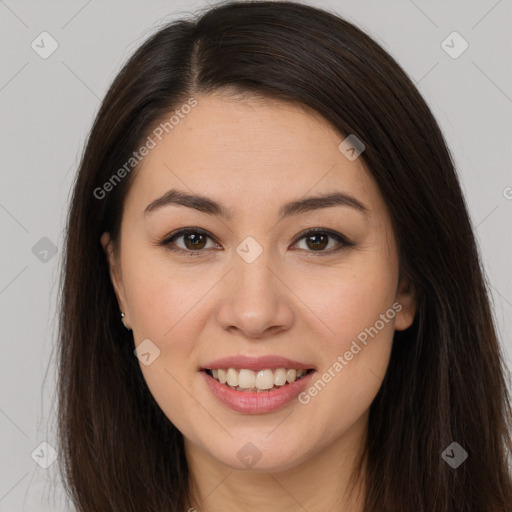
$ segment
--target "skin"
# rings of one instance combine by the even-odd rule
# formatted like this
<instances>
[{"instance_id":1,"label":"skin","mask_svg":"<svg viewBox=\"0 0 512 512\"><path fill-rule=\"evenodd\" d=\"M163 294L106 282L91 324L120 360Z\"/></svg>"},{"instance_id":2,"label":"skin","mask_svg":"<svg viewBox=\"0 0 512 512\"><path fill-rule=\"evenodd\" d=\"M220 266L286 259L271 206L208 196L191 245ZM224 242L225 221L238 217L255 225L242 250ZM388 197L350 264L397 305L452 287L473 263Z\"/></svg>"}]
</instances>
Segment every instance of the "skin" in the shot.
<instances>
[{"instance_id":1,"label":"skin","mask_svg":"<svg viewBox=\"0 0 512 512\"><path fill-rule=\"evenodd\" d=\"M388 365L394 330L410 327L417 307L413 293L405 278L399 283L397 246L386 204L361 158L350 161L337 149L344 137L314 111L290 103L218 94L195 96L199 104L143 159L124 203L119 254L114 251L107 232L100 238L110 263L112 281L127 328L132 328L136 346L149 337L161 353L150 365L140 365L149 388L162 410L183 434L194 496L191 505L201 512L221 510L296 511L301 506L308 511L361 510L361 497L348 500L346 484L366 434L369 407L380 387ZM361 332L372 325L397 301L402 308L307 405L296 401L277 411L264 414L243 414L229 409L213 396L198 369L217 358L239 354L258 356L272 354L311 364L320 376L346 351ZM278 220L278 209L283 203L310 195L335 191L351 194L368 208L367 216L348 206L322 208ZM172 188L208 196L234 212L231 220L181 206L167 205L144 216L146 206ZM186 236L175 239L174 244L189 253L178 254L158 244L177 228L200 227L210 234L198 251ZM298 233L319 226L343 234L356 245L331 252L341 244L329 237L320 249ZM250 234L264 250L250 265L236 253L237 246ZM249 441L261 452L261 459L249 470L236 454Z\"/></svg>"}]
</instances>

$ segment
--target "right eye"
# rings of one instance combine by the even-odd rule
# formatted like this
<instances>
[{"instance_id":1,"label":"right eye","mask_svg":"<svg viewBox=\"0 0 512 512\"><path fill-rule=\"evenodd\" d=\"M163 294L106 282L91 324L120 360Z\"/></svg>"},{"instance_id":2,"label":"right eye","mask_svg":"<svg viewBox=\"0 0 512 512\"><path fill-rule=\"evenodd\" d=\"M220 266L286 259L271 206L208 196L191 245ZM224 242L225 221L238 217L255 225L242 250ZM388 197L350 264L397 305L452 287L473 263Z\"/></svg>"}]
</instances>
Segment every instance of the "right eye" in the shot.
<instances>
[{"instance_id":1,"label":"right eye","mask_svg":"<svg viewBox=\"0 0 512 512\"><path fill-rule=\"evenodd\" d=\"M165 238L160 244L166 246L169 250L177 252L186 253L193 255L195 253L204 252L203 249L207 248L206 245L208 239L213 241L213 237L205 231L199 228L183 228ZM175 241L181 239L183 239L183 246L181 247L176 245ZM215 242L214 247L220 247Z\"/></svg>"}]
</instances>

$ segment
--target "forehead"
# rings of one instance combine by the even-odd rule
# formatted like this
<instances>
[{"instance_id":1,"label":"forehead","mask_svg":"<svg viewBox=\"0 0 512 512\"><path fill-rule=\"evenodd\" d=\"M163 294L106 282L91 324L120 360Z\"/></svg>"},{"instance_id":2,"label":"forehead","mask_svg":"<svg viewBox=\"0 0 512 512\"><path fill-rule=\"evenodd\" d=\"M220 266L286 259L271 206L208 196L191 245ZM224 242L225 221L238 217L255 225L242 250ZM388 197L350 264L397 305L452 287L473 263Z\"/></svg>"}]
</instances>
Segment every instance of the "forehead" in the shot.
<instances>
[{"instance_id":1,"label":"forehead","mask_svg":"<svg viewBox=\"0 0 512 512\"><path fill-rule=\"evenodd\" d=\"M351 161L340 151L339 146L344 137L321 116L312 110L295 104L248 97L242 99L215 94L196 96L197 104L158 140L150 133L156 144L138 165L134 181L124 204L141 209L168 189L177 187L185 191L213 196L220 201L226 197L232 209L261 207L263 202L293 200L307 194L324 193L334 190L348 192L359 197L373 209L383 206L378 189L361 158Z\"/></svg>"}]
</instances>

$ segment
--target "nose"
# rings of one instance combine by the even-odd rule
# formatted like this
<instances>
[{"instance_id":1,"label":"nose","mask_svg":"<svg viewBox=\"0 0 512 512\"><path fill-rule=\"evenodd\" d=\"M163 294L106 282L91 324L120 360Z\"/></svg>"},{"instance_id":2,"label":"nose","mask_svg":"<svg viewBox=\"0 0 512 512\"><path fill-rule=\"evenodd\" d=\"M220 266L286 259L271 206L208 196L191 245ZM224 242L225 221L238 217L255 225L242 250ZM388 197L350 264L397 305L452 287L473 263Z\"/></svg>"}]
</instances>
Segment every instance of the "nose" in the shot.
<instances>
[{"instance_id":1,"label":"nose","mask_svg":"<svg viewBox=\"0 0 512 512\"><path fill-rule=\"evenodd\" d=\"M233 267L224 280L221 298L216 309L217 321L222 328L244 337L254 339L263 339L291 329L296 314L293 305L293 293L287 285L286 280L279 272L279 267L272 263L267 256L270 251L265 250L254 262L248 263L235 254L233 260Z\"/></svg>"}]
</instances>

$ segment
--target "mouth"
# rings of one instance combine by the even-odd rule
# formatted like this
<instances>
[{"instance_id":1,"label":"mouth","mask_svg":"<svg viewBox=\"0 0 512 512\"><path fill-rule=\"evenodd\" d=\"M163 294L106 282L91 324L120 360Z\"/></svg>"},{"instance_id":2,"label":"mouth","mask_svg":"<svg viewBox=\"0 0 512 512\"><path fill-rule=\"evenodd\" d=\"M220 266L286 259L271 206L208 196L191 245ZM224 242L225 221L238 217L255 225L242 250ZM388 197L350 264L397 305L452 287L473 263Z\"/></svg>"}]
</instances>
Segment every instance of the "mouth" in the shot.
<instances>
[{"instance_id":1,"label":"mouth","mask_svg":"<svg viewBox=\"0 0 512 512\"><path fill-rule=\"evenodd\" d=\"M260 370L227 368L208 368L201 370L218 382L231 389L236 391L249 392L271 392L287 386L302 379L307 375L314 371L314 369L279 368L275 369L264 368Z\"/></svg>"}]
</instances>

